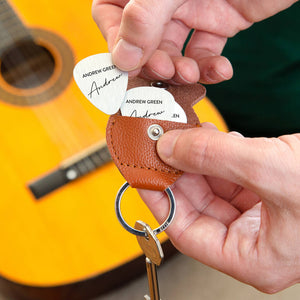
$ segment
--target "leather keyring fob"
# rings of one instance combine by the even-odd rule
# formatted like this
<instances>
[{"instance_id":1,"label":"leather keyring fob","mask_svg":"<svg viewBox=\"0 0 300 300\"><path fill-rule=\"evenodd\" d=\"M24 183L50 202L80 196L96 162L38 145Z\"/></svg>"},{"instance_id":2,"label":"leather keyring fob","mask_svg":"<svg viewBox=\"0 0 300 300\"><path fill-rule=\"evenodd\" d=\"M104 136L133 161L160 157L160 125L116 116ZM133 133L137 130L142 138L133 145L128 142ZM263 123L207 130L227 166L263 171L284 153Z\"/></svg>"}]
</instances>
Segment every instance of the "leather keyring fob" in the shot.
<instances>
[{"instance_id":1,"label":"leather keyring fob","mask_svg":"<svg viewBox=\"0 0 300 300\"><path fill-rule=\"evenodd\" d=\"M195 84L184 86L176 86L168 85L167 91L171 93L178 104L182 107L186 114L187 118L187 123L182 123L170 121L165 121L154 119L121 116L119 112L110 116L107 126L106 135L107 145L113 160L120 171L132 188L137 188L163 191L175 182L181 176L183 172L166 165L159 157L156 150L156 145L157 141L150 138L148 134L148 128L155 124L161 126L164 133L170 130L179 129L186 129L201 126L198 118L192 107L195 104L205 96L205 88L200 84ZM139 78L129 79L128 85L128 89L143 86L151 86L152 81Z\"/></svg>"}]
</instances>

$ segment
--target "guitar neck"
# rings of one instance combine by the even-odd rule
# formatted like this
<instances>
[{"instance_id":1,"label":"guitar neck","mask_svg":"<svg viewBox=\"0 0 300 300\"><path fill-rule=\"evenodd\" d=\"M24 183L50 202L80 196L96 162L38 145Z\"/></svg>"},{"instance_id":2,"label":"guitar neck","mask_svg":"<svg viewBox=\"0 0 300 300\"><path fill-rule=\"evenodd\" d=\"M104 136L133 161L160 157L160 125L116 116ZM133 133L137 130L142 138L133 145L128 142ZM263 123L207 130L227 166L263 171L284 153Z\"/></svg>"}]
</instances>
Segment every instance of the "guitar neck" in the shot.
<instances>
[{"instance_id":1,"label":"guitar neck","mask_svg":"<svg viewBox=\"0 0 300 300\"><path fill-rule=\"evenodd\" d=\"M1 40L0 49L0 57L4 52L12 46L10 45L15 45L21 41L26 40L34 40L30 32L22 22L6 0L0 0L0 42Z\"/></svg>"},{"instance_id":2,"label":"guitar neck","mask_svg":"<svg viewBox=\"0 0 300 300\"><path fill-rule=\"evenodd\" d=\"M111 161L112 160L106 143L101 143L94 145L87 149L64 161L59 168L32 182L28 186L36 199L39 199L46 195L70 182L75 180Z\"/></svg>"}]
</instances>

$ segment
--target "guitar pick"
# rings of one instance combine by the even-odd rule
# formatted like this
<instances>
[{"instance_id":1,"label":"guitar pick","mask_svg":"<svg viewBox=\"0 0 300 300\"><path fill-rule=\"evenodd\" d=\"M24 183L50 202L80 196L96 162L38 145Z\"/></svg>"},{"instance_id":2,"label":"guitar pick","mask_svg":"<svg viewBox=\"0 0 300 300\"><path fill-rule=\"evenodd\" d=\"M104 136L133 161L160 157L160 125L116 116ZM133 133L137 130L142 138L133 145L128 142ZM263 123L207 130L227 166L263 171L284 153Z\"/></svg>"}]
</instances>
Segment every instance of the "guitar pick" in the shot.
<instances>
[{"instance_id":1,"label":"guitar pick","mask_svg":"<svg viewBox=\"0 0 300 300\"><path fill-rule=\"evenodd\" d=\"M176 102L172 94L166 90L162 88L150 87L137 87L131 89L127 91L124 101L121 107L121 112L122 116L137 117L143 118L147 118L172 121L176 122L187 123L187 118L185 113L181 106Z\"/></svg>"},{"instance_id":2,"label":"guitar pick","mask_svg":"<svg viewBox=\"0 0 300 300\"><path fill-rule=\"evenodd\" d=\"M91 103L103 112L109 115L116 113L119 109L124 99L128 82L128 73L120 70L112 63L111 53L102 53L87 57L77 63L73 71L73 74L75 81L83 94Z\"/></svg>"}]
</instances>

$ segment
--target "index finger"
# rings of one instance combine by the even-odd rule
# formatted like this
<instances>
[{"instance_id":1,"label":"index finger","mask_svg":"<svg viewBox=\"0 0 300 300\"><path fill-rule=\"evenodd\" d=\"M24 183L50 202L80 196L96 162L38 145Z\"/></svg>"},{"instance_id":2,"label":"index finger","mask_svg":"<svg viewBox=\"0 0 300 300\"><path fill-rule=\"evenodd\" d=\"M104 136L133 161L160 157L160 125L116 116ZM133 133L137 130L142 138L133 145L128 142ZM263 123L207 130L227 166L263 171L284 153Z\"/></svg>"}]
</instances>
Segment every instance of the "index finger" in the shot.
<instances>
[{"instance_id":1,"label":"index finger","mask_svg":"<svg viewBox=\"0 0 300 300\"><path fill-rule=\"evenodd\" d=\"M110 52L112 51L116 38L118 34L121 21L122 17L123 9L130 0L113 0L109 1L103 0L94 0L92 4L92 16L94 20L108 44L108 48Z\"/></svg>"},{"instance_id":2,"label":"index finger","mask_svg":"<svg viewBox=\"0 0 300 300\"><path fill-rule=\"evenodd\" d=\"M117 67L124 71L132 71L140 68L148 61L160 44L162 38L167 26L170 22L175 11L185 0L165 0L161 1L151 0L146 1L142 0L130 0L124 8L116 43L112 52L113 60Z\"/></svg>"}]
</instances>

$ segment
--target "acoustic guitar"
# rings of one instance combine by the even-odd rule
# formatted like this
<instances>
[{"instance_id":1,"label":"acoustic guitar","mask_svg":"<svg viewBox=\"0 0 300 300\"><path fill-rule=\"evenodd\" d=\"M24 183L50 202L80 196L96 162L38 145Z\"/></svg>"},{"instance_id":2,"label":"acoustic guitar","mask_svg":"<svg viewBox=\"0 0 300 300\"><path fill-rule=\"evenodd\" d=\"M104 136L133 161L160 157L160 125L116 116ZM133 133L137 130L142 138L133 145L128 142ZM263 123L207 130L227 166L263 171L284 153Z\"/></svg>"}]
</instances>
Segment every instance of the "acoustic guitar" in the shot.
<instances>
[{"instance_id":1,"label":"acoustic guitar","mask_svg":"<svg viewBox=\"0 0 300 300\"><path fill-rule=\"evenodd\" d=\"M117 192L124 180L112 162L105 143L105 129L108 117L95 108L85 99L72 79L72 70L76 62L90 55L107 51L106 44L91 16L91 1L70 0L58 1L38 0L0 0L0 167L0 280L1 292L11 299L87 300L121 284L145 270L140 248L134 236L125 231L118 222L114 210L114 200ZM158 225L133 189L124 198L122 211L127 222L133 225L138 218L153 226ZM195 107L201 121L212 121L222 130L227 130L223 120L209 100L205 99ZM158 236L163 244L168 244L166 235Z\"/></svg>"}]
</instances>

